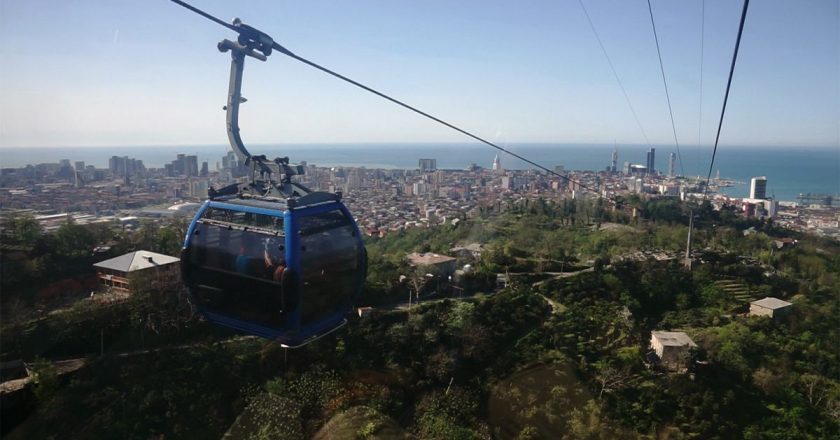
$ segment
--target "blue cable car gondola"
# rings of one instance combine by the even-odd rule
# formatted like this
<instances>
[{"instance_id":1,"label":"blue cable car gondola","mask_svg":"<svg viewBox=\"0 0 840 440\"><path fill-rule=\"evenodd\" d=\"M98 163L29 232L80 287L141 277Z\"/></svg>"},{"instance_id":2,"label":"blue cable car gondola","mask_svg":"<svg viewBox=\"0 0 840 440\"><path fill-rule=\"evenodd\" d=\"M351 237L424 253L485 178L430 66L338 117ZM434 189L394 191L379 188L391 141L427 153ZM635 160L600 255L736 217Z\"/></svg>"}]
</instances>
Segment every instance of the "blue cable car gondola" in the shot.
<instances>
[{"instance_id":1,"label":"blue cable car gondola","mask_svg":"<svg viewBox=\"0 0 840 440\"><path fill-rule=\"evenodd\" d=\"M220 52L230 51L232 56L229 92L227 102L227 130L230 143L240 162L250 167L250 182L233 184L219 190L211 189L207 200L198 211L189 227L182 251L182 277L193 303L209 321L247 333L275 340L288 347L299 347L344 325L347 315L359 299L366 274L366 252L356 223L338 193L314 192L293 181L293 176L303 174L303 167L289 164L288 158L267 159L263 156L250 156L239 135L238 118L239 103L246 101L240 96L244 59L248 56L265 61L270 54L273 42L268 36L236 20L234 24L240 35L237 42L225 40L218 44Z\"/></svg>"}]
</instances>

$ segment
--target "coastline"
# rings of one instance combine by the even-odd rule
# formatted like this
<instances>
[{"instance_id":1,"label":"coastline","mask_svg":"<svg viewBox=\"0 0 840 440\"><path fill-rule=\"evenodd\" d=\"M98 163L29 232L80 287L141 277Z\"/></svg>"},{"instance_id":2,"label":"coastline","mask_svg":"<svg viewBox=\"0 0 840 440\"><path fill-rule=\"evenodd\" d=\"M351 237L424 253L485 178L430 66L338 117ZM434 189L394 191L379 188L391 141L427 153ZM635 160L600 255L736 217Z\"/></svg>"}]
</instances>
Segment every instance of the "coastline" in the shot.
<instances>
[{"instance_id":1,"label":"coastline","mask_svg":"<svg viewBox=\"0 0 840 440\"><path fill-rule=\"evenodd\" d=\"M768 177L768 194L782 201L796 201L800 192L833 195L840 194L840 148L836 147L720 146L713 176L719 171L722 179L736 182L722 192L733 197L744 197L748 194L750 177L762 175ZM440 169L464 169L473 163L489 169L497 150L474 143L314 143L310 144L253 144L249 146L252 152L269 156L289 156L294 163L302 161L324 167L359 167L389 169L416 169L418 158L435 158ZM28 164L55 163L62 159L85 162L98 168L105 168L111 155L134 157L143 161L148 168L159 168L174 159L177 153L197 154L199 162L207 161L211 170L230 149L226 144L205 145L136 146L130 147L38 147L22 148L0 147L0 168L19 168ZM614 144L591 144L523 143L504 146L514 152L552 169L561 165L566 170L603 170L609 163ZM680 147L685 175L706 177L711 147L690 145ZM646 145L617 144L619 168L626 161L644 164ZM657 170L667 173L667 157L671 150L668 146L656 146ZM527 169L531 166L501 153L502 164L507 169Z\"/></svg>"}]
</instances>

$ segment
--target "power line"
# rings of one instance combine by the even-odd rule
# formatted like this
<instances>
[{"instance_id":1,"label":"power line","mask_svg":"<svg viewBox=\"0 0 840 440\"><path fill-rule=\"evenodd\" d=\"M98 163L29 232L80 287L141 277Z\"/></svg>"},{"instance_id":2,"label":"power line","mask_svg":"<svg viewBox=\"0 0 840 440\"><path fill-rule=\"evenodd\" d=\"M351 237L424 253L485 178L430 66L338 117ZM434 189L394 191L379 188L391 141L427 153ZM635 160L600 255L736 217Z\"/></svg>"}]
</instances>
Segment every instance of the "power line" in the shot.
<instances>
[{"instance_id":1,"label":"power line","mask_svg":"<svg viewBox=\"0 0 840 440\"><path fill-rule=\"evenodd\" d=\"M594 24L582 0L578 0L578 1L591 28L611 70L619 86L635 120L645 140L646 145L651 146L650 142L635 110L632 104L628 94L620 79L608 53L605 48Z\"/></svg>"},{"instance_id":2,"label":"power line","mask_svg":"<svg viewBox=\"0 0 840 440\"><path fill-rule=\"evenodd\" d=\"M585 189L600 195L598 190L550 169L468 131L443 120L397 99L338 73L303 57L293 53L271 40L271 47L287 56L371 93L447 127L498 150L527 163L552 175L556 176L576 185L580 188ZM247 33L260 36L270 39L268 36L250 27L239 27L228 24L213 16L179 0L171 0L171 1L241 34Z\"/></svg>"},{"instance_id":3,"label":"power line","mask_svg":"<svg viewBox=\"0 0 840 440\"><path fill-rule=\"evenodd\" d=\"M684 168L677 136L671 102L664 69L657 33L650 0L647 0L650 17L655 41L663 83L666 95L674 139L677 151L678 158L680 166L681 174L685 176Z\"/></svg>"},{"instance_id":4,"label":"power line","mask_svg":"<svg viewBox=\"0 0 840 440\"><path fill-rule=\"evenodd\" d=\"M744 0L742 12L731 64L724 98L719 123L717 130L712 157L710 163L706 184L704 190L704 200L706 200L707 195L715 158L727 103L735 68L738 53L749 3L749 0Z\"/></svg>"}]
</instances>

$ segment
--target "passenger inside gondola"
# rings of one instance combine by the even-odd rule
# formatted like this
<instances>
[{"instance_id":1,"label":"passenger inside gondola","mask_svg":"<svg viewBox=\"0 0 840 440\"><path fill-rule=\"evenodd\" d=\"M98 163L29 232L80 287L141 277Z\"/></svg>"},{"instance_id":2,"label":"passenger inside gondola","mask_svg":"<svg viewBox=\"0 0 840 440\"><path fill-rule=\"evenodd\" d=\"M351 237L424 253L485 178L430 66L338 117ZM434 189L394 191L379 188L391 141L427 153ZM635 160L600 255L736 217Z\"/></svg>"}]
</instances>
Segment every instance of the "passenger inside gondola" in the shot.
<instances>
[{"instance_id":1,"label":"passenger inside gondola","mask_svg":"<svg viewBox=\"0 0 840 440\"><path fill-rule=\"evenodd\" d=\"M240 246L238 255L235 260L235 270L239 273L245 275L257 277L262 277L263 268L260 263L260 259L255 256L259 255L257 250L258 246L258 239L253 235L244 231L241 236Z\"/></svg>"},{"instance_id":2,"label":"passenger inside gondola","mask_svg":"<svg viewBox=\"0 0 840 440\"><path fill-rule=\"evenodd\" d=\"M282 275L286 267L282 252L282 245L275 239L266 239L266 244L264 252L264 261L267 277L278 284L282 281Z\"/></svg>"}]
</instances>

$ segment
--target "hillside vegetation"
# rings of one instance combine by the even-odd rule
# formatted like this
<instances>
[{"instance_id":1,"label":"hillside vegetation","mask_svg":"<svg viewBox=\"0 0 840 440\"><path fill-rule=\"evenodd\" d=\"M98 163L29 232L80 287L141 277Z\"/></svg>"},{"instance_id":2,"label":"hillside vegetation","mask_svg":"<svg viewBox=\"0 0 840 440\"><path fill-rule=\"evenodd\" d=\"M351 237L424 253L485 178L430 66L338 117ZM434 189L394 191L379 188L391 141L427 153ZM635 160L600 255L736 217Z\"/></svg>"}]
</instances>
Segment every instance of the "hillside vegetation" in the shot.
<instances>
[{"instance_id":1,"label":"hillside vegetation","mask_svg":"<svg viewBox=\"0 0 840 440\"><path fill-rule=\"evenodd\" d=\"M180 285L144 290L126 302L104 305L81 303L52 314L23 313L36 299L21 301L21 319L3 321L2 357L36 360L40 379L30 386L30 408L6 435L10 438L222 438L541 439L836 438L840 432L840 244L808 236L801 236L705 206L697 209L693 271L684 270L682 258L688 222L687 209L675 201L633 201L643 214L636 220L588 202L524 202L508 212L428 229L415 229L367 240L371 264L365 295L374 312L299 350L288 351L270 342L236 335L209 325L191 313ZM651 330L685 331L697 344L682 374L649 367L646 362ZM404 257L411 251L449 254L452 247L481 243L481 258L459 253L458 265L471 264L472 271L453 281L431 270L408 267ZM793 312L784 320L746 316L748 300L772 296L793 302ZM86 357L86 366L73 374L55 377L50 359ZM4 235L5 243L48 258L60 249L13 243ZM772 239L786 235L799 239L796 247L776 249ZM497 274L507 275L507 287L497 287ZM4 288L4 304L16 293ZM759 232L746 237L742 232L750 226Z\"/></svg>"}]
</instances>

